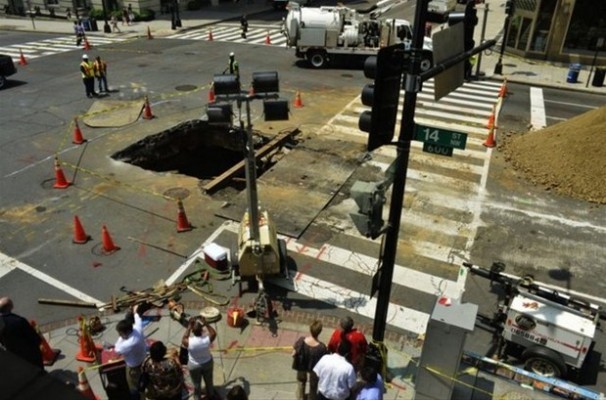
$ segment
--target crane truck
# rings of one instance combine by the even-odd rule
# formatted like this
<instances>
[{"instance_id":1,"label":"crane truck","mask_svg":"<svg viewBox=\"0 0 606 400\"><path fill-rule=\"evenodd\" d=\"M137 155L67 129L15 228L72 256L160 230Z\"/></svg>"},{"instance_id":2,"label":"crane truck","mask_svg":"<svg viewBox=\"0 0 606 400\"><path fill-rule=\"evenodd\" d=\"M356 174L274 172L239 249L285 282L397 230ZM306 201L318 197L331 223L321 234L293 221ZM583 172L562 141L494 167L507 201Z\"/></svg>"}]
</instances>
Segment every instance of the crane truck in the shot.
<instances>
[{"instance_id":1,"label":"crane truck","mask_svg":"<svg viewBox=\"0 0 606 400\"><path fill-rule=\"evenodd\" d=\"M556 378L563 378L582 370L592 351L599 320L604 318L601 308L582 299L559 292L543 284L535 283L530 276L518 277L504 273L505 265L495 261L489 269L466 263L462 263L471 273L490 280L492 285L500 284L505 296L493 316L478 315L479 322L495 328L495 337L498 344L497 355L500 359L511 356L523 362L526 369L536 374Z\"/></svg>"},{"instance_id":2,"label":"crane truck","mask_svg":"<svg viewBox=\"0 0 606 400\"><path fill-rule=\"evenodd\" d=\"M401 19L385 19L379 18L381 12L374 7L365 11L359 11L343 6L302 7L298 4L291 2L288 7L289 11L283 22L282 30L287 40L287 46L296 48L296 57L307 59L313 68L323 68L336 58L342 56L353 56L363 58L376 55L381 47L405 42L405 48L410 48L412 37L412 29L409 21ZM431 68L433 63L432 42L430 38L425 37L422 53L421 71L425 71Z\"/></svg>"}]
</instances>

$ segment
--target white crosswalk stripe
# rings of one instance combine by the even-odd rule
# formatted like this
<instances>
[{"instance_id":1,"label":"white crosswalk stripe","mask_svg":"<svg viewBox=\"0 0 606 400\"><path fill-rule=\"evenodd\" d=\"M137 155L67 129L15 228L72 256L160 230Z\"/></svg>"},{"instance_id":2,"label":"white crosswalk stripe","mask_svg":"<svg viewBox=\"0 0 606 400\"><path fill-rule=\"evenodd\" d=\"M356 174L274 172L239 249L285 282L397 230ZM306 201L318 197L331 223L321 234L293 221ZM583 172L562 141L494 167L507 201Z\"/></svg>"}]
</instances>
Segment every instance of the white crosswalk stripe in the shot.
<instances>
[{"instance_id":1,"label":"white crosswalk stripe","mask_svg":"<svg viewBox=\"0 0 606 400\"><path fill-rule=\"evenodd\" d=\"M266 45L286 47L286 38L278 26L271 26L249 25L248 31L244 39L241 35L242 31L240 25L224 23L212 26L174 34L166 37L170 39L179 39L200 40L209 41L212 33L212 41L231 42L261 45ZM270 44L266 43L268 36Z\"/></svg>"},{"instance_id":2,"label":"white crosswalk stripe","mask_svg":"<svg viewBox=\"0 0 606 400\"><path fill-rule=\"evenodd\" d=\"M82 45L76 47L75 36L66 36L19 44L15 44L6 46L0 46L0 53L10 56L17 62L20 60L21 52L26 60L72 51L82 50ZM87 40L92 48L122 42L128 40L124 38L112 38L96 36L87 36Z\"/></svg>"}]
</instances>

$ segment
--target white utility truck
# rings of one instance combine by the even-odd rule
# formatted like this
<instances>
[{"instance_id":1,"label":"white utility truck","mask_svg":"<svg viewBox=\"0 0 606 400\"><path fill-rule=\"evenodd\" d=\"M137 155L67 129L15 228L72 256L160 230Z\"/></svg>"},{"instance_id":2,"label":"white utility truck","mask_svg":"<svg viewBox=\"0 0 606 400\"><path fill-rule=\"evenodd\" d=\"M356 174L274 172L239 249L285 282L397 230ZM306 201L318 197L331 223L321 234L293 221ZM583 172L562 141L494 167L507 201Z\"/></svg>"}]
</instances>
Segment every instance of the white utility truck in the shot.
<instances>
[{"instance_id":1,"label":"white utility truck","mask_svg":"<svg viewBox=\"0 0 606 400\"><path fill-rule=\"evenodd\" d=\"M288 7L289 11L283 23L283 31L287 39L287 46L296 48L296 57L307 59L315 69L324 67L332 60L340 56L349 56L366 57L376 55L381 47L388 46L399 43L405 43L406 49L410 47L412 36L411 24L407 20L399 19L379 19L380 11L373 9L364 12L341 6L302 7L298 4L290 2ZM421 65L422 72L430 69L433 63L432 43L430 38L425 37Z\"/></svg>"},{"instance_id":2,"label":"white utility truck","mask_svg":"<svg viewBox=\"0 0 606 400\"><path fill-rule=\"evenodd\" d=\"M522 278L504 273L505 264L496 262L488 270L468 263L462 263L471 273L488 279L501 285L505 293L504 300L492 317L479 316L481 321L495 328L499 346L496 354L500 357L513 356L522 361L526 369L537 374L556 378L565 377L582 369L593 348L599 319L603 317L600 307L579 298L575 298L543 285L535 284L530 276Z\"/></svg>"}]
</instances>

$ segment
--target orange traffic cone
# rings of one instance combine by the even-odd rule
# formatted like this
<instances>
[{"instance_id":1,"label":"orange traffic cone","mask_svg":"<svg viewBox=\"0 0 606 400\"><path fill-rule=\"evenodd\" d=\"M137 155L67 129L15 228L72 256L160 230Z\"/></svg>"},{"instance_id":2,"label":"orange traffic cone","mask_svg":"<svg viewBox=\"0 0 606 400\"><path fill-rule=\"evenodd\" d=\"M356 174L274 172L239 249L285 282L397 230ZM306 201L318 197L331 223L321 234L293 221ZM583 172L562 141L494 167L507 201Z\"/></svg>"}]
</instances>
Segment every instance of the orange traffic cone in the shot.
<instances>
[{"instance_id":1,"label":"orange traffic cone","mask_svg":"<svg viewBox=\"0 0 606 400\"><path fill-rule=\"evenodd\" d=\"M503 98L507 96L507 78L505 78L503 83L500 89L498 98Z\"/></svg>"},{"instance_id":2,"label":"orange traffic cone","mask_svg":"<svg viewBox=\"0 0 606 400\"><path fill-rule=\"evenodd\" d=\"M92 47L88 41L87 37L85 35L84 37L84 41L83 50L87 51L91 49L91 47Z\"/></svg>"},{"instance_id":3,"label":"orange traffic cone","mask_svg":"<svg viewBox=\"0 0 606 400\"><path fill-rule=\"evenodd\" d=\"M212 41L214 40L213 37L212 29L209 29L208 34L208 41Z\"/></svg>"},{"instance_id":4,"label":"orange traffic cone","mask_svg":"<svg viewBox=\"0 0 606 400\"><path fill-rule=\"evenodd\" d=\"M210 103L214 103L215 101L214 83L212 83L209 90L208 97L208 102Z\"/></svg>"},{"instance_id":5,"label":"orange traffic cone","mask_svg":"<svg viewBox=\"0 0 606 400\"><path fill-rule=\"evenodd\" d=\"M267 45L271 45L271 40L270 35L268 30L266 36L265 40L265 44Z\"/></svg>"},{"instance_id":6,"label":"orange traffic cone","mask_svg":"<svg viewBox=\"0 0 606 400\"><path fill-rule=\"evenodd\" d=\"M303 105L300 92L298 91L297 91L294 103L294 107L298 108L303 107Z\"/></svg>"},{"instance_id":7,"label":"orange traffic cone","mask_svg":"<svg viewBox=\"0 0 606 400\"><path fill-rule=\"evenodd\" d=\"M90 236L86 234L78 216L74 216L74 236L72 242L76 244L83 244L88 242L91 238Z\"/></svg>"},{"instance_id":8,"label":"orange traffic cone","mask_svg":"<svg viewBox=\"0 0 606 400\"><path fill-rule=\"evenodd\" d=\"M151 33L150 27L148 25L147 32L147 36L148 40L154 39L153 38L153 37Z\"/></svg>"},{"instance_id":9,"label":"orange traffic cone","mask_svg":"<svg viewBox=\"0 0 606 400\"><path fill-rule=\"evenodd\" d=\"M40 345L40 349L42 353L43 358L43 362L45 366L49 366L53 365L57 358L60 354L62 350L56 349L52 349L39 329L35 321L31 319L30 324L38 334L41 340Z\"/></svg>"},{"instance_id":10,"label":"orange traffic cone","mask_svg":"<svg viewBox=\"0 0 606 400\"><path fill-rule=\"evenodd\" d=\"M20 48L20 57L18 63L23 66L27 65L28 63L24 55L23 54L22 50Z\"/></svg>"},{"instance_id":11,"label":"orange traffic cone","mask_svg":"<svg viewBox=\"0 0 606 400\"><path fill-rule=\"evenodd\" d=\"M75 144L81 144L85 142L86 141L83 137L82 132L79 126L77 117L75 117L74 120L74 128L73 141L71 141Z\"/></svg>"},{"instance_id":12,"label":"orange traffic cone","mask_svg":"<svg viewBox=\"0 0 606 400\"><path fill-rule=\"evenodd\" d=\"M494 148L496 145L496 143L494 135L494 126L490 128L489 127L489 132L488 136L486 140L483 144L486 147L490 148Z\"/></svg>"},{"instance_id":13,"label":"orange traffic cone","mask_svg":"<svg viewBox=\"0 0 606 400\"><path fill-rule=\"evenodd\" d=\"M81 392L84 397L90 400L99 400L99 397L96 396L92 390L89 384L83 368L81 365L78 369L78 381L79 379L78 387L78 391Z\"/></svg>"},{"instance_id":14,"label":"orange traffic cone","mask_svg":"<svg viewBox=\"0 0 606 400\"><path fill-rule=\"evenodd\" d=\"M177 204L178 206L177 227L177 232L184 232L192 230L192 227L188 220L184 210L183 204L181 200L179 199Z\"/></svg>"},{"instance_id":15,"label":"orange traffic cone","mask_svg":"<svg viewBox=\"0 0 606 400\"><path fill-rule=\"evenodd\" d=\"M103 249L104 253L109 254L110 254L120 249L119 247L115 246L115 245L105 225L103 225L102 228L102 239Z\"/></svg>"},{"instance_id":16,"label":"orange traffic cone","mask_svg":"<svg viewBox=\"0 0 606 400\"><path fill-rule=\"evenodd\" d=\"M52 187L59 189L63 189L68 187L72 184L71 183L67 181L63 172L59 161L57 157L55 157L54 165L55 171L55 183Z\"/></svg>"},{"instance_id":17,"label":"orange traffic cone","mask_svg":"<svg viewBox=\"0 0 606 400\"><path fill-rule=\"evenodd\" d=\"M79 317L80 324L79 339L80 351L75 355L76 360L84 362L94 362L97 358L97 352L101 350L103 346L97 346L94 342L91 335L90 328L86 322L85 318Z\"/></svg>"},{"instance_id":18,"label":"orange traffic cone","mask_svg":"<svg viewBox=\"0 0 606 400\"><path fill-rule=\"evenodd\" d=\"M495 114L496 106L493 105L493 108L489 116L488 121L486 126L488 129L495 128L496 128L495 123Z\"/></svg>"},{"instance_id":19,"label":"orange traffic cone","mask_svg":"<svg viewBox=\"0 0 606 400\"><path fill-rule=\"evenodd\" d=\"M145 96L144 109L143 115L143 119L153 119L154 117L152 113L150 104L147 96Z\"/></svg>"}]
</instances>

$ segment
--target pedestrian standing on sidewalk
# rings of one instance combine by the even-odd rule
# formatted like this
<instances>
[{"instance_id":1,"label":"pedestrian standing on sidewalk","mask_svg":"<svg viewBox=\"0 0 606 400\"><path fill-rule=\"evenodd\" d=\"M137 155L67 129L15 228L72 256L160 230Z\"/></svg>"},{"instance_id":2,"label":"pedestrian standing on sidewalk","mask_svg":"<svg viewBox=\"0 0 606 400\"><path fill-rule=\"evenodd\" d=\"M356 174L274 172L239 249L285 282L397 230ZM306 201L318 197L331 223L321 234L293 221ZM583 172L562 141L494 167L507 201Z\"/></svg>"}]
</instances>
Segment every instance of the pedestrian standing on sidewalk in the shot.
<instances>
[{"instance_id":1,"label":"pedestrian standing on sidewalk","mask_svg":"<svg viewBox=\"0 0 606 400\"><path fill-rule=\"evenodd\" d=\"M306 337L300 337L295 343L293 347L293 367L297 372L296 376L297 382L296 396L297 400L306 400L305 389L306 383L309 376L309 382L310 390L307 399L312 400L316 400L316 396L318 388L318 378L313 369L317 363L328 351L327 346L318 339L323 327L321 321L315 320L310 325L309 329L311 335Z\"/></svg>"},{"instance_id":2,"label":"pedestrian standing on sidewalk","mask_svg":"<svg viewBox=\"0 0 606 400\"><path fill-rule=\"evenodd\" d=\"M122 13L122 25L130 25L129 15L128 14L128 10L125 8L123 8Z\"/></svg>"},{"instance_id":3,"label":"pedestrian standing on sidewalk","mask_svg":"<svg viewBox=\"0 0 606 400\"><path fill-rule=\"evenodd\" d=\"M141 316L137 313L138 305L133 308L134 325L129 315L123 320L119 321L116 327L119 336L114 349L116 353L123 356L126 366L126 379L132 400L140 400L139 387L139 382L141 375L142 365L146 355L146 347Z\"/></svg>"},{"instance_id":4,"label":"pedestrian standing on sidewalk","mask_svg":"<svg viewBox=\"0 0 606 400\"><path fill-rule=\"evenodd\" d=\"M99 92L109 92L108 88L107 79L107 67L106 63L102 60L100 56L97 56L95 61L93 65L94 65L94 74L97 79L98 83Z\"/></svg>"},{"instance_id":5,"label":"pedestrian standing on sidewalk","mask_svg":"<svg viewBox=\"0 0 606 400\"><path fill-rule=\"evenodd\" d=\"M359 371L363 365L365 356L368 348L368 344L363 333L354 328L354 320L350 317L345 317L340 320L340 328L337 328L333 333L328 344L328 350L332 353L336 352L339 344L344 338L351 343L351 351L348 359L357 371Z\"/></svg>"},{"instance_id":6,"label":"pedestrian standing on sidewalk","mask_svg":"<svg viewBox=\"0 0 606 400\"><path fill-rule=\"evenodd\" d=\"M142 377L140 381L140 391L144 392L147 400L181 400L182 396L182 390L184 385L183 372L181 366L175 357L175 354L168 356L166 346L160 341L156 341L150 347L149 355L143 363L142 370Z\"/></svg>"},{"instance_id":7,"label":"pedestrian standing on sidewalk","mask_svg":"<svg viewBox=\"0 0 606 400\"><path fill-rule=\"evenodd\" d=\"M118 26L117 19L115 15L113 15L112 14L110 23L112 28L112 32L121 32L121 31Z\"/></svg>"},{"instance_id":8,"label":"pedestrian standing on sidewalk","mask_svg":"<svg viewBox=\"0 0 606 400\"><path fill-rule=\"evenodd\" d=\"M42 353L40 347L41 339L37 332L26 319L12 312L14 305L12 301L9 297L2 297L0 300L0 350L3 346L7 351L12 353L42 370L44 370Z\"/></svg>"},{"instance_id":9,"label":"pedestrian standing on sidewalk","mask_svg":"<svg viewBox=\"0 0 606 400\"><path fill-rule=\"evenodd\" d=\"M351 349L351 343L346 340L341 340L338 346L336 353L324 355L313 369L319 378L317 397L318 400L345 400L349 398L352 389L356 383L356 374L353 367L347 358Z\"/></svg>"},{"instance_id":10,"label":"pedestrian standing on sidewalk","mask_svg":"<svg viewBox=\"0 0 606 400\"><path fill-rule=\"evenodd\" d=\"M98 95L94 90L94 82L95 78L94 71L94 66L92 62L91 62L85 53L82 57L82 61L80 65L80 70L87 97L91 98Z\"/></svg>"},{"instance_id":11,"label":"pedestrian standing on sidewalk","mask_svg":"<svg viewBox=\"0 0 606 400\"><path fill-rule=\"evenodd\" d=\"M215 329L207 323L204 317L191 318L182 338L182 345L188 349L188 361L187 365L194 388L194 399L197 400L201 399L202 392L201 387L201 381L204 380L206 396L209 399L214 399L216 395L213 382L213 373L214 365L210 347L217 335ZM189 336L193 333L193 336Z\"/></svg>"},{"instance_id":12,"label":"pedestrian standing on sidewalk","mask_svg":"<svg viewBox=\"0 0 606 400\"><path fill-rule=\"evenodd\" d=\"M361 381L359 382L357 388L353 390L356 395L354 400L383 400L384 384L381 376L377 371L376 367L372 365L367 365L362 368L360 372Z\"/></svg>"}]
</instances>

